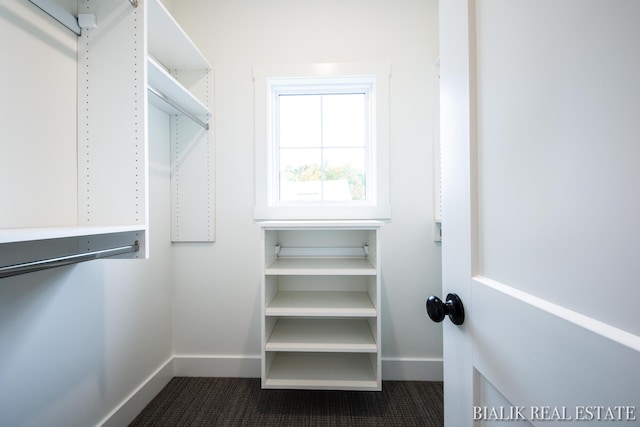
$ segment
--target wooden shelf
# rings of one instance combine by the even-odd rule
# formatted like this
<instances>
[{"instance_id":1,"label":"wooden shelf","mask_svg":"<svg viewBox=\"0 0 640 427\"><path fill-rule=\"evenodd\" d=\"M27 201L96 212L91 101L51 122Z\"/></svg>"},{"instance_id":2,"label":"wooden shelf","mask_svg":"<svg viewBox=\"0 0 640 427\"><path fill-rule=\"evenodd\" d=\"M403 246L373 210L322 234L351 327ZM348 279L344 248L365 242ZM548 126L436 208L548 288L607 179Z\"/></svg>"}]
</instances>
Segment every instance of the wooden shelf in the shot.
<instances>
[{"instance_id":1,"label":"wooden shelf","mask_svg":"<svg viewBox=\"0 0 640 427\"><path fill-rule=\"evenodd\" d=\"M346 317L377 317L377 312L367 292L331 291L281 291L276 294L265 310L265 316L341 316Z\"/></svg>"},{"instance_id":2,"label":"wooden shelf","mask_svg":"<svg viewBox=\"0 0 640 427\"><path fill-rule=\"evenodd\" d=\"M383 223L382 221L372 220L323 220L319 221L315 220L270 220L268 221L260 221L259 225L265 230L342 230L346 229L353 230L368 230L380 227Z\"/></svg>"},{"instance_id":3,"label":"wooden shelf","mask_svg":"<svg viewBox=\"0 0 640 427\"><path fill-rule=\"evenodd\" d=\"M376 268L366 259L313 258L279 258L266 268L265 275L299 275L303 274L308 275L376 275Z\"/></svg>"},{"instance_id":4,"label":"wooden shelf","mask_svg":"<svg viewBox=\"0 0 640 427\"><path fill-rule=\"evenodd\" d=\"M148 50L151 55L167 68L172 70L176 69L197 70L210 70L212 67L206 60L204 56L159 0L148 0Z\"/></svg>"},{"instance_id":5,"label":"wooden shelf","mask_svg":"<svg viewBox=\"0 0 640 427\"><path fill-rule=\"evenodd\" d=\"M195 116L200 116L202 120L206 122L212 115L211 111L187 89L164 69L157 61L148 56L148 82L149 86L158 91L182 106L185 109ZM153 94L149 95L149 102L170 115L181 115L183 113Z\"/></svg>"},{"instance_id":6,"label":"wooden shelf","mask_svg":"<svg viewBox=\"0 0 640 427\"><path fill-rule=\"evenodd\" d=\"M355 319L285 319L278 319L278 321L266 343L266 351L329 352L366 352L375 353L378 349L367 320Z\"/></svg>"},{"instance_id":7,"label":"wooden shelf","mask_svg":"<svg viewBox=\"0 0 640 427\"><path fill-rule=\"evenodd\" d=\"M62 227L44 227L22 228L4 229L0 230L0 244L32 241L47 240L71 237L90 236L126 232L139 232L144 233L147 229L143 226L99 226L95 227L79 226L66 226Z\"/></svg>"},{"instance_id":8,"label":"wooden shelf","mask_svg":"<svg viewBox=\"0 0 640 427\"><path fill-rule=\"evenodd\" d=\"M146 228L132 226L123 226L119 227L50 227L4 230L0 232L0 279L22 274L103 258L120 259L137 259L146 257Z\"/></svg>"},{"instance_id":9,"label":"wooden shelf","mask_svg":"<svg viewBox=\"0 0 640 427\"><path fill-rule=\"evenodd\" d=\"M371 366L370 355L366 353L275 353L272 365L264 381L264 386L271 388L323 389L340 390L379 390L375 372Z\"/></svg>"}]
</instances>

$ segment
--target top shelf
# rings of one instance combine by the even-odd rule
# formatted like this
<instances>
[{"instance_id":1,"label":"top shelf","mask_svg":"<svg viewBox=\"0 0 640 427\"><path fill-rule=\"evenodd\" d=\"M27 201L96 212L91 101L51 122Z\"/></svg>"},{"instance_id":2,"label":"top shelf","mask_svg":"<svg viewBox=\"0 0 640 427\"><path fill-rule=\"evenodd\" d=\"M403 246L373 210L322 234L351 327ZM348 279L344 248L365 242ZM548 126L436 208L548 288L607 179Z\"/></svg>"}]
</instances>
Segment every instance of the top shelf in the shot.
<instances>
[{"instance_id":1,"label":"top shelf","mask_svg":"<svg viewBox=\"0 0 640 427\"><path fill-rule=\"evenodd\" d=\"M266 230L284 230L288 229L299 230L364 230L378 229L383 225L383 221L371 220L322 220L316 221L312 220L306 221L301 220L287 221L271 220L273 221L259 221L258 225Z\"/></svg>"},{"instance_id":2,"label":"top shelf","mask_svg":"<svg viewBox=\"0 0 640 427\"><path fill-rule=\"evenodd\" d=\"M95 227L79 226L55 227L42 227L24 228L0 229L0 244L21 242L56 239L61 238L99 235L134 231L145 232L145 226L99 226Z\"/></svg>"},{"instance_id":3,"label":"top shelf","mask_svg":"<svg viewBox=\"0 0 640 427\"><path fill-rule=\"evenodd\" d=\"M172 70L199 70L203 69L210 70L212 67L207 61L204 56L164 6L157 0L149 0L148 5L148 52L164 66Z\"/></svg>"}]
</instances>

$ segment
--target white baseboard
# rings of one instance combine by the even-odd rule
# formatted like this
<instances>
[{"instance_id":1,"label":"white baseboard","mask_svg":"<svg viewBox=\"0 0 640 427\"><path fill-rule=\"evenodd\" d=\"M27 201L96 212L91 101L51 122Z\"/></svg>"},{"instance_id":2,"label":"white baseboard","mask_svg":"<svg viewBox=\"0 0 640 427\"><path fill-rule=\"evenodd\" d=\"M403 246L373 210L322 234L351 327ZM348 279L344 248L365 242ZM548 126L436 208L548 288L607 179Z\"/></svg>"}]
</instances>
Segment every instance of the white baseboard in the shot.
<instances>
[{"instance_id":1,"label":"white baseboard","mask_svg":"<svg viewBox=\"0 0 640 427\"><path fill-rule=\"evenodd\" d=\"M441 358L382 358L382 374L383 380L412 381L443 381L443 362Z\"/></svg>"},{"instance_id":2,"label":"white baseboard","mask_svg":"<svg viewBox=\"0 0 640 427\"><path fill-rule=\"evenodd\" d=\"M173 357L171 357L159 368L152 374L117 407L98 424L100 427L120 427L128 425L166 385L174 376Z\"/></svg>"},{"instance_id":3,"label":"white baseboard","mask_svg":"<svg viewBox=\"0 0 640 427\"><path fill-rule=\"evenodd\" d=\"M201 377L232 377L259 378L261 374L261 360L259 355L254 356L180 355L176 355L169 359L151 375L98 425L104 427L121 427L129 424L162 389L174 377L182 376ZM416 381L442 381L443 371L442 359L402 358L383 358L382 363L383 380Z\"/></svg>"},{"instance_id":4,"label":"white baseboard","mask_svg":"<svg viewBox=\"0 0 640 427\"><path fill-rule=\"evenodd\" d=\"M204 356L194 355L176 355L174 358L174 376L229 377L258 378L261 376L261 359L259 355L252 356L238 355L221 356L217 355L208 355Z\"/></svg>"},{"instance_id":5,"label":"white baseboard","mask_svg":"<svg viewBox=\"0 0 640 427\"><path fill-rule=\"evenodd\" d=\"M174 376L232 377L257 378L261 377L260 366L260 356L202 356L180 355L174 357ZM414 358L382 358L382 365L383 380L416 381L443 381L443 364L442 359Z\"/></svg>"}]
</instances>

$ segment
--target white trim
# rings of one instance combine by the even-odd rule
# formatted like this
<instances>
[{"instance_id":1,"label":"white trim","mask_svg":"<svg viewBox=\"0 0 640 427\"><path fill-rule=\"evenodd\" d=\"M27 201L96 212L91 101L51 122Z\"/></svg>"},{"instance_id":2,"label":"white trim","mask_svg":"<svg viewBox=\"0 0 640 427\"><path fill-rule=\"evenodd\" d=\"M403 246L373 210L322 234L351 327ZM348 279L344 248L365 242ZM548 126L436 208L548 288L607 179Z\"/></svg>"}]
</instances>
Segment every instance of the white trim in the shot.
<instances>
[{"instance_id":1,"label":"white trim","mask_svg":"<svg viewBox=\"0 0 640 427\"><path fill-rule=\"evenodd\" d=\"M394 381L443 381L443 358L386 358L382 357L382 375L383 381L387 380Z\"/></svg>"},{"instance_id":2,"label":"white trim","mask_svg":"<svg viewBox=\"0 0 640 427\"><path fill-rule=\"evenodd\" d=\"M206 377L234 377L259 378L261 373L261 359L260 355L187 355L176 355L174 358L174 376L186 376L193 377L197 376Z\"/></svg>"},{"instance_id":3,"label":"white trim","mask_svg":"<svg viewBox=\"0 0 640 427\"><path fill-rule=\"evenodd\" d=\"M389 219L391 215L389 189L389 93L391 70L390 64L370 63L326 63L320 64L254 66L255 108L255 201L254 216L255 220L282 219ZM369 147L376 164L371 167L371 173L368 179L374 179L375 194L367 194L368 200L366 204L325 203L321 204L276 205L270 198L269 164L273 162L272 158L273 154L268 142L271 131L271 83L275 79L298 79L302 82L309 78L338 77L350 78L368 76L375 81L372 92L375 111L375 125L373 131L376 141Z\"/></svg>"},{"instance_id":4,"label":"white trim","mask_svg":"<svg viewBox=\"0 0 640 427\"><path fill-rule=\"evenodd\" d=\"M274 206L270 207L264 206L254 206L254 217L256 221L269 220L333 220L337 219L352 220L385 220L391 218L391 208L389 205L381 206L349 206L348 208L342 205L326 206L320 209L315 204L313 207L293 206ZM256 192L256 199L258 197Z\"/></svg>"},{"instance_id":5,"label":"white trim","mask_svg":"<svg viewBox=\"0 0 640 427\"><path fill-rule=\"evenodd\" d=\"M174 376L174 357L171 357L143 382L101 421L98 425L104 427L117 427L129 425L133 420L169 382Z\"/></svg>"},{"instance_id":6,"label":"white trim","mask_svg":"<svg viewBox=\"0 0 640 427\"><path fill-rule=\"evenodd\" d=\"M230 355L226 356L212 355L175 355L174 360L174 376L211 377L229 377L260 378L260 355L245 356L241 355ZM382 374L383 380L407 381L442 381L443 358L388 358L382 357Z\"/></svg>"},{"instance_id":7,"label":"white trim","mask_svg":"<svg viewBox=\"0 0 640 427\"><path fill-rule=\"evenodd\" d=\"M476 283L486 286L496 291L518 300L587 330L605 338L634 350L640 352L640 336L636 335L595 319L548 301L494 280L483 276L474 276L473 279Z\"/></svg>"}]
</instances>

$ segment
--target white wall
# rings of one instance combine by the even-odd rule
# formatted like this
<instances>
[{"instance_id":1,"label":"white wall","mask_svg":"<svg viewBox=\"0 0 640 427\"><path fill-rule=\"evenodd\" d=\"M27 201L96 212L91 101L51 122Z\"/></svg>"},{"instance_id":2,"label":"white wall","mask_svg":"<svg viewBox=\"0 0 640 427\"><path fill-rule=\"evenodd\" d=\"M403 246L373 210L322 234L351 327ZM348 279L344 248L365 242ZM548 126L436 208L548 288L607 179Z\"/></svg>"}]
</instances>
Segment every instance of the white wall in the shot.
<instances>
[{"instance_id":1,"label":"white wall","mask_svg":"<svg viewBox=\"0 0 640 427\"><path fill-rule=\"evenodd\" d=\"M254 199L254 143L252 66L259 64L338 62L389 62L392 66L391 95L391 187L392 221L384 227L382 235L383 279L383 374L385 378L439 379L441 354L441 327L427 320L423 303L430 294L440 295L440 247L432 240L434 99L437 82L434 65L437 54L437 1L411 0L390 1L332 0L317 2L294 0L260 1L192 0L173 3L172 12L214 66L215 80L214 120L215 126L217 181L217 242L208 245L184 244L175 247L174 342L177 374L259 376L260 333L259 278L260 235L252 215Z\"/></svg>"},{"instance_id":2,"label":"white wall","mask_svg":"<svg viewBox=\"0 0 640 427\"><path fill-rule=\"evenodd\" d=\"M168 120L162 113L152 112L152 120L162 131L152 134L150 152L150 232L148 238L151 255L150 260L99 260L0 280L0 426L20 426L83 427L97 424L172 356L170 244L168 146ZM1 227L75 224L76 64L76 36L54 22L32 4L22 0L0 0L0 143ZM31 186L24 186L26 179L36 183ZM3 197L8 193L14 195L12 200Z\"/></svg>"}]
</instances>

